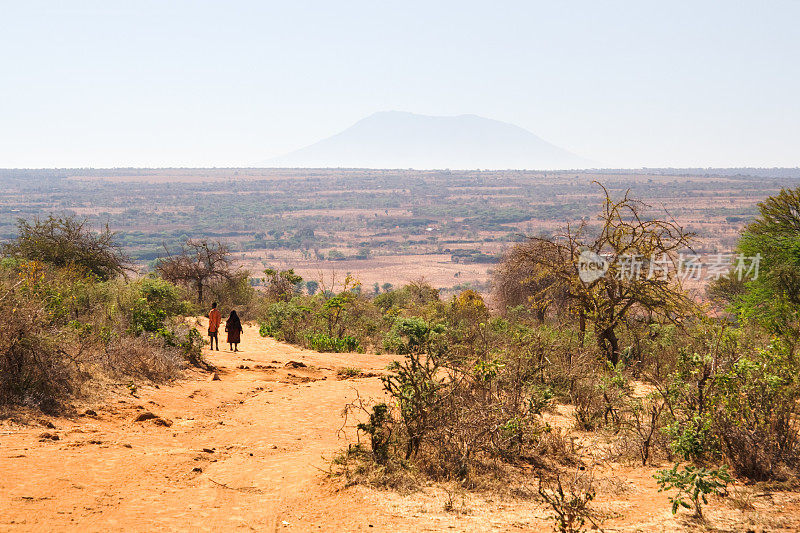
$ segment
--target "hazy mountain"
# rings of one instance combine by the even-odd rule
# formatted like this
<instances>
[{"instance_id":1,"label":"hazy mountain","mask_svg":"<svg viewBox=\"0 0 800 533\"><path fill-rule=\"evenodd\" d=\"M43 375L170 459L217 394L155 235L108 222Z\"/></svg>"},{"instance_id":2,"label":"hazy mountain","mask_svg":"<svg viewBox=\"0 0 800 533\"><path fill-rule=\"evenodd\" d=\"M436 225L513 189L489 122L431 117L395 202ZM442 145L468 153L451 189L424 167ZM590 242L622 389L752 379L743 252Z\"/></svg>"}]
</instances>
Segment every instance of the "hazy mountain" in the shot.
<instances>
[{"instance_id":1,"label":"hazy mountain","mask_svg":"<svg viewBox=\"0 0 800 533\"><path fill-rule=\"evenodd\" d=\"M473 115L445 116L429 116L404 112L390 111L375 113L338 134L268 162L268 166L291 167L329 167L473 169L570 169L596 166L589 161L547 142L523 128L507 123Z\"/></svg>"}]
</instances>

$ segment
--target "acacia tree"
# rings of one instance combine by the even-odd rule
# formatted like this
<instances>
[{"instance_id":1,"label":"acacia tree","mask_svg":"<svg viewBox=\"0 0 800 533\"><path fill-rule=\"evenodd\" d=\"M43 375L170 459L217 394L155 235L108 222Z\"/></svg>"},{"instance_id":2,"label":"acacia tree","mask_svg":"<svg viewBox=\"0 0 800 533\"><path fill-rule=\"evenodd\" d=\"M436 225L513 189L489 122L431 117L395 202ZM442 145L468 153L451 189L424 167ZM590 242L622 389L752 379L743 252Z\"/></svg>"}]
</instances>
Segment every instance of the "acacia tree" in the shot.
<instances>
[{"instance_id":1,"label":"acacia tree","mask_svg":"<svg viewBox=\"0 0 800 533\"><path fill-rule=\"evenodd\" d=\"M209 241L205 239L189 239L181 247L179 253L173 254L167 250L167 256L158 260L156 267L157 272L166 280L190 286L196 291L198 303L203 304L204 290L216 282L233 279L237 273L233 266L230 251L228 246L218 241Z\"/></svg>"},{"instance_id":2,"label":"acacia tree","mask_svg":"<svg viewBox=\"0 0 800 533\"><path fill-rule=\"evenodd\" d=\"M683 290L676 276L680 251L689 247L692 235L673 221L645 218L641 214L646 205L629 197L629 190L621 200L613 200L605 187L596 182L604 192L604 206L599 218L602 228L592 237L585 219L576 229L569 225L553 238L533 237L524 257L531 266L531 281L550 280L533 297L544 301L551 300L562 291L567 297L571 307L580 317L582 332L586 320L593 325L598 345L612 365L618 364L620 351L618 333L619 326L635 318L651 321L678 321L693 310L694 304ZM593 273L581 276L581 269L587 270L587 261L595 263Z\"/></svg>"},{"instance_id":3,"label":"acacia tree","mask_svg":"<svg viewBox=\"0 0 800 533\"><path fill-rule=\"evenodd\" d=\"M738 246L739 253L748 258L760 256L758 276L751 274L740 277L734 272L725 279L730 280L715 284L715 288L733 285L739 290L733 293L733 300L737 308L745 317L755 319L774 333L800 336L800 188L781 190L779 194L770 197L758 204L759 214L756 219L745 227Z\"/></svg>"},{"instance_id":4,"label":"acacia tree","mask_svg":"<svg viewBox=\"0 0 800 533\"><path fill-rule=\"evenodd\" d=\"M99 231L94 231L85 219L81 220L73 216L63 217L49 216L46 220L34 219L32 223L20 218L17 223L18 235L16 239L3 245L3 251L5 255L33 261L39 261L61 267L75 267L102 280L107 280L130 270L128 259L123 253L115 240L115 233L106 225Z\"/></svg>"}]
</instances>

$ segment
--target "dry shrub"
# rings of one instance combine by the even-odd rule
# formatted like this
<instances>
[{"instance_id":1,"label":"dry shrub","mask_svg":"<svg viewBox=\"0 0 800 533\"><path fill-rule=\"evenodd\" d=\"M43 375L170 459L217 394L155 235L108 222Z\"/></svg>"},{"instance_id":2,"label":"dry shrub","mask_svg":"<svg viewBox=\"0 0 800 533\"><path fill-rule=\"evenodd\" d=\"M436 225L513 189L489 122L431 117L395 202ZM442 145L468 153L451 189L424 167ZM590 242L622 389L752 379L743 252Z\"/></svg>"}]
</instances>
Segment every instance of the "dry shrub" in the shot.
<instances>
[{"instance_id":1,"label":"dry shrub","mask_svg":"<svg viewBox=\"0 0 800 533\"><path fill-rule=\"evenodd\" d=\"M577 334L543 325L533 327L490 316L480 298L466 291L450 301L444 323L432 325L421 318L398 318L395 322L396 340L406 358L390 365L391 374L383 378L385 391L390 399L386 412L377 413L372 406L355 405L362 421L369 418L370 423L359 426L362 435L370 437L372 454L358 455L359 459L373 461L382 474L389 477L405 474L459 485L469 489L483 488L512 493L524 485L526 477L536 471L552 472L578 462L573 442L561 429L551 426L542 415L557 397L569 397L570 391L580 387L583 377L604 368L594 346L584 349ZM607 405L599 404L598 410L603 417Z\"/></svg>"},{"instance_id":2,"label":"dry shrub","mask_svg":"<svg viewBox=\"0 0 800 533\"><path fill-rule=\"evenodd\" d=\"M6 289L0 304L0 346L0 405L18 403L35 406L49 412L58 406L58 401L76 392L85 378L78 361L72 358L62 349L57 332L49 323L47 312L33 302L18 298L12 289Z\"/></svg>"},{"instance_id":3,"label":"dry shrub","mask_svg":"<svg viewBox=\"0 0 800 533\"><path fill-rule=\"evenodd\" d=\"M775 339L764 347L755 347L751 344L760 337L749 329L730 329L716 328L714 337L703 340L711 347L702 352L703 346L682 350L675 370L661 390L673 419L668 427L675 453L687 460L704 462L724 460L737 475L756 481L791 479L800 472L800 366L793 343Z\"/></svg>"},{"instance_id":4,"label":"dry shrub","mask_svg":"<svg viewBox=\"0 0 800 533\"><path fill-rule=\"evenodd\" d=\"M108 369L115 375L128 377L133 376L155 382L163 382L177 377L180 371L186 365L180 354L175 348L165 346L162 340L141 336L137 337L129 336L122 336L114 339L107 345L106 352Z\"/></svg>"},{"instance_id":5,"label":"dry shrub","mask_svg":"<svg viewBox=\"0 0 800 533\"><path fill-rule=\"evenodd\" d=\"M256 290L250 283L250 272L246 270L239 270L227 278L217 280L210 284L209 289L210 299L218 303L218 308L226 313L234 308L243 321L253 320L260 314L263 303ZM198 308L199 314L208 314L207 306Z\"/></svg>"},{"instance_id":6,"label":"dry shrub","mask_svg":"<svg viewBox=\"0 0 800 533\"><path fill-rule=\"evenodd\" d=\"M602 425L606 406L598 384L599 380L594 377L588 377L576 381L574 386L570 394L570 400L574 407L574 414L576 429L587 431L593 431Z\"/></svg>"},{"instance_id":7,"label":"dry shrub","mask_svg":"<svg viewBox=\"0 0 800 533\"><path fill-rule=\"evenodd\" d=\"M533 384L548 388L554 397L563 402L570 402L574 391L588 378L602 374L605 370L595 346L583 344L583 337L579 332L564 328L555 327L545 324L534 326L523 324L509 326L509 331L502 331L489 341L492 349L502 346L508 354L504 359L508 367L500 379L509 378L524 385Z\"/></svg>"},{"instance_id":8,"label":"dry shrub","mask_svg":"<svg viewBox=\"0 0 800 533\"><path fill-rule=\"evenodd\" d=\"M361 432L370 436L372 452L368 457L389 480L394 476L411 473L439 481L456 482L467 488L512 489L512 480L532 470L550 470L576 461L572 444L561 431L550 426L542 418L540 401L532 401L532 389L517 371L519 365L507 365L502 359L482 360L470 365L461 363L444 367L438 357L412 352L402 362L391 365L392 374L383 378L385 390L393 400L391 407L379 405L368 407L363 404L355 406L364 419L369 415L370 423L358 425ZM347 413L354 411L352 403Z\"/></svg>"},{"instance_id":9,"label":"dry shrub","mask_svg":"<svg viewBox=\"0 0 800 533\"><path fill-rule=\"evenodd\" d=\"M413 466L400 461L392 460L382 464L375 461L372 452L362 445L355 443L333 457L328 473L331 477L343 479L346 487L357 485L364 485L376 488L396 490L402 492L409 492L417 489L424 483L424 477Z\"/></svg>"},{"instance_id":10,"label":"dry shrub","mask_svg":"<svg viewBox=\"0 0 800 533\"><path fill-rule=\"evenodd\" d=\"M526 465L539 469L551 469L561 464L568 464L574 461L574 455L569 442L560 430L547 424L538 416L502 400L496 404L481 397L480 390L461 390L451 396L437 409L432 426L420 443L419 450L413 458L416 465L432 479L458 481L468 487L493 486L499 480L507 481L511 470L518 466Z\"/></svg>"},{"instance_id":11,"label":"dry shrub","mask_svg":"<svg viewBox=\"0 0 800 533\"><path fill-rule=\"evenodd\" d=\"M219 241L211 241L207 239L187 239L182 245L179 251L174 254L165 249L167 255L159 260L156 265L156 270L164 279L176 284L181 284L195 291L197 303L201 305L207 300L203 296L210 286L221 281L232 279L238 274L233 265L229 246Z\"/></svg>"},{"instance_id":12,"label":"dry shrub","mask_svg":"<svg viewBox=\"0 0 800 533\"><path fill-rule=\"evenodd\" d=\"M124 331L116 333L102 323L73 320L63 323L53 320L53 311L46 309L42 301L18 288L6 292L0 303L0 327L4 334L0 338L0 404L18 404L35 406L47 411L56 410L66 400L79 394L86 383L103 375L155 381L164 381L176 377L184 364L181 346L169 346L162 337L130 334Z\"/></svg>"},{"instance_id":13,"label":"dry shrub","mask_svg":"<svg viewBox=\"0 0 800 533\"><path fill-rule=\"evenodd\" d=\"M136 280L120 277L128 268L108 227L96 234L85 223L72 218L63 219L51 217L44 221L18 222L19 237L3 246L4 255L0 260L0 367L0 405L31 405L52 411L81 391L82 385L105 376L161 381L175 377L184 360L198 362L200 334L187 328L181 318L187 308L178 287L162 279L150 276Z\"/></svg>"},{"instance_id":14,"label":"dry shrub","mask_svg":"<svg viewBox=\"0 0 800 533\"><path fill-rule=\"evenodd\" d=\"M356 390L356 399L345 405L342 411L344 422L339 431L340 436L344 436L350 418L361 422L356 423L358 443L350 445L344 450L333 457L328 474L332 477L345 479L346 486L360 484L380 488L389 488L402 491L413 490L418 486L421 476L412 465L400 459L396 449L397 442L391 438L397 425L392 415L389 406L384 403L377 403L373 400L361 398ZM361 443L362 435L370 441L369 449Z\"/></svg>"},{"instance_id":15,"label":"dry shrub","mask_svg":"<svg viewBox=\"0 0 800 533\"><path fill-rule=\"evenodd\" d=\"M515 308L523 308L530 311L538 320L543 321L550 312L561 318L567 314L568 303L566 292L556 288L556 279L541 272L542 268L529 258L534 257L552 255L552 249L536 240L530 240L516 245L507 252L493 275L492 281L493 297L504 314Z\"/></svg>"},{"instance_id":16,"label":"dry shrub","mask_svg":"<svg viewBox=\"0 0 800 533\"><path fill-rule=\"evenodd\" d=\"M467 494L463 487L457 484L453 484L450 486L444 485L442 488L446 494L446 498L443 504L443 510L447 512L456 514L458 515L467 514L471 511L468 506L468 499Z\"/></svg>"},{"instance_id":17,"label":"dry shrub","mask_svg":"<svg viewBox=\"0 0 800 533\"><path fill-rule=\"evenodd\" d=\"M596 491L592 476L580 470L576 470L575 474L570 476L555 474L554 478L546 479L540 478L538 488L539 495L555 513L552 517L555 522L555 530L561 533L576 533L585 531L588 521L594 530L598 528L599 516L590 506L596 495Z\"/></svg>"},{"instance_id":18,"label":"dry shrub","mask_svg":"<svg viewBox=\"0 0 800 533\"><path fill-rule=\"evenodd\" d=\"M66 406L65 402L83 392L84 386L105 377L124 377L136 380L162 381L176 377L185 360L197 356L199 335L189 330L180 318L172 318L182 307L175 287L159 279L101 281L72 268L61 268L36 262L7 258L0 263L0 326L4 334L0 337L0 405L29 405L50 411Z\"/></svg>"},{"instance_id":19,"label":"dry shrub","mask_svg":"<svg viewBox=\"0 0 800 533\"><path fill-rule=\"evenodd\" d=\"M735 361L726 372L720 372L717 377L716 406L712 426L722 445L722 450L736 473L754 480L786 479L795 478L800 470L800 380L798 376L800 365L791 344L775 341L765 348Z\"/></svg>"},{"instance_id":20,"label":"dry shrub","mask_svg":"<svg viewBox=\"0 0 800 533\"><path fill-rule=\"evenodd\" d=\"M618 436L608 458L635 460L644 466L655 460L664 459L671 460L673 455L670 446L670 440L665 428L667 419L666 406L662 398L654 396L642 398L632 398L622 410Z\"/></svg>"},{"instance_id":21,"label":"dry shrub","mask_svg":"<svg viewBox=\"0 0 800 533\"><path fill-rule=\"evenodd\" d=\"M104 280L112 279L131 270L128 258L122 253L120 245L116 242L114 233L106 226L97 231L90 227L86 219L82 220L74 216L64 217L55 217L51 215L45 221L35 217L31 222L20 218L17 223L18 236L15 240L2 244L2 251L4 256L27 261L43 262L61 268L70 268Z\"/></svg>"}]
</instances>

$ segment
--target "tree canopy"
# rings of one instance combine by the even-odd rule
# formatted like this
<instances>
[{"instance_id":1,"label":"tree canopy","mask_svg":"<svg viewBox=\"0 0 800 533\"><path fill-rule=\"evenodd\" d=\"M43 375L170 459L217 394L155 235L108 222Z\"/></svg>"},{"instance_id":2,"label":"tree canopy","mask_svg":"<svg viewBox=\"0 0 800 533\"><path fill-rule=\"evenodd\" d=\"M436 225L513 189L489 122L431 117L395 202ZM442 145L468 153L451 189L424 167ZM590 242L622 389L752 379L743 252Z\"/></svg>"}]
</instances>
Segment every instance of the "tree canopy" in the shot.
<instances>
[{"instance_id":1,"label":"tree canopy","mask_svg":"<svg viewBox=\"0 0 800 533\"><path fill-rule=\"evenodd\" d=\"M744 281L744 292L735 298L735 304L744 318L755 319L778 334L790 330L797 331L800 317L800 188L786 189L758 204L759 214L754 221L746 226L738 246L738 252L746 257L760 256L758 274L751 272Z\"/></svg>"},{"instance_id":2,"label":"tree canopy","mask_svg":"<svg viewBox=\"0 0 800 533\"><path fill-rule=\"evenodd\" d=\"M61 267L71 267L95 276L101 280L108 280L129 270L128 260L115 241L115 233L106 225L99 231L94 231L85 220L80 220L73 216L65 217L50 216L44 220L36 218L31 222L20 218L17 223L18 235L16 239L3 245L3 251L5 255L32 261L39 261Z\"/></svg>"}]
</instances>

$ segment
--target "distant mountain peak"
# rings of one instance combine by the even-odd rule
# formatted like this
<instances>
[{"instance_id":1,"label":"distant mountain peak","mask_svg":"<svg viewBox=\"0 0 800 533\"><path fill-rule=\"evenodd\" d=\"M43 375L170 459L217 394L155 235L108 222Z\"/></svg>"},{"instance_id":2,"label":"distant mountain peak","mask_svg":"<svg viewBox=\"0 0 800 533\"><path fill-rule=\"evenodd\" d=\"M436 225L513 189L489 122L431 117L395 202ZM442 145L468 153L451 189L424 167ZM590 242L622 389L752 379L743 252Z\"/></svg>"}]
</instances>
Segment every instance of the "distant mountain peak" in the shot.
<instances>
[{"instance_id":1,"label":"distant mountain peak","mask_svg":"<svg viewBox=\"0 0 800 533\"><path fill-rule=\"evenodd\" d=\"M290 167L408 168L433 169L439 168L464 169L570 169L594 166L591 162L552 144L519 126L471 114L452 116L433 116L393 110L373 113L341 132L311 145L268 162L269 166Z\"/></svg>"}]
</instances>

